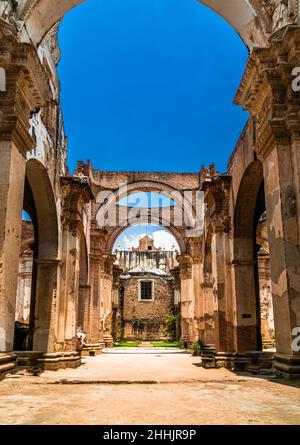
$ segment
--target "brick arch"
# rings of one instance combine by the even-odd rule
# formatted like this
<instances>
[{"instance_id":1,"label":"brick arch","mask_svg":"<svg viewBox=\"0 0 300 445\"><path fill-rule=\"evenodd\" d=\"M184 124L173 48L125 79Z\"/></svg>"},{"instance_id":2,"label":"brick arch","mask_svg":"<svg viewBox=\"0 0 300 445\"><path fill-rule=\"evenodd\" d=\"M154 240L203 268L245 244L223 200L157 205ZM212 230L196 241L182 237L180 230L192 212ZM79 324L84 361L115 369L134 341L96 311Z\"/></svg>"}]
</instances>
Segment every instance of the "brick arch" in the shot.
<instances>
[{"instance_id":1,"label":"brick arch","mask_svg":"<svg viewBox=\"0 0 300 445\"><path fill-rule=\"evenodd\" d=\"M32 277L32 294L31 299L32 303L31 312L30 331L29 335L30 349L45 352L49 351L49 344L53 344L53 332L51 331L52 311L53 303L57 290L58 254L59 237L57 212L55 199L52 185L46 169L41 162L35 159L29 159L26 165L26 180L30 188L30 195L33 201L31 204L34 214L32 219L35 226L35 230L37 246L36 258L34 262Z\"/></svg>"},{"instance_id":2,"label":"brick arch","mask_svg":"<svg viewBox=\"0 0 300 445\"><path fill-rule=\"evenodd\" d=\"M177 242L179 246L181 254L185 254L187 250L186 247L186 243L183 235L180 230L171 225L167 226L163 219L155 219L155 217L151 223L152 224L160 226L165 229L173 235ZM123 227L116 227L109 236L106 245L106 252L110 254L112 253L113 247L116 241L122 233L130 227L144 223L145 221L142 220L138 223L135 222L133 223L129 220L127 225Z\"/></svg>"},{"instance_id":3,"label":"brick arch","mask_svg":"<svg viewBox=\"0 0 300 445\"><path fill-rule=\"evenodd\" d=\"M193 227L195 226L196 218L196 212L192 202L190 201L189 196L184 196L182 192L174 188L167 184L161 182L147 181L139 181L121 186L118 190L112 191L106 190L99 192L96 198L96 201L99 206L96 216L96 220L98 221L115 205L122 199L127 196L140 192L159 192L171 199L181 208L183 208L183 198L186 198L186 204L184 208L185 222L186 226Z\"/></svg>"},{"instance_id":4,"label":"brick arch","mask_svg":"<svg viewBox=\"0 0 300 445\"><path fill-rule=\"evenodd\" d=\"M235 239L246 238L253 238L253 228L256 204L258 195L263 182L263 164L258 160L251 163L247 168L242 178L239 190L235 207L234 226L234 233Z\"/></svg>"},{"instance_id":5,"label":"brick arch","mask_svg":"<svg viewBox=\"0 0 300 445\"><path fill-rule=\"evenodd\" d=\"M26 179L29 183L33 198L36 215L36 220L39 249L38 256L40 260L56 260L58 256L58 221L57 212L53 189L47 172L45 168L41 162L35 159L31 159L27 161L26 168Z\"/></svg>"},{"instance_id":6,"label":"brick arch","mask_svg":"<svg viewBox=\"0 0 300 445\"><path fill-rule=\"evenodd\" d=\"M260 0L253 1L245 0L197 0L211 9L226 20L240 36L248 48L252 48L255 46L264 46L267 42L266 34L263 23L263 19L267 14L265 7ZM29 38L34 44L38 45L50 29L59 21L60 21L67 12L84 2L85 0L48 0L39 0L35 2L28 0L21 3L19 9L19 19L23 20L25 25L21 31L21 35L24 40ZM259 18L257 15L258 3L261 12Z\"/></svg>"},{"instance_id":7,"label":"brick arch","mask_svg":"<svg viewBox=\"0 0 300 445\"><path fill-rule=\"evenodd\" d=\"M240 352L261 349L260 311L259 298L257 255L255 247L256 243L257 213L257 207L263 186L263 167L261 162L257 160L251 163L246 170L241 181L235 208L234 225L234 238L233 242L234 254L233 267L234 265L234 280L237 315L236 328L237 348Z\"/></svg>"}]
</instances>

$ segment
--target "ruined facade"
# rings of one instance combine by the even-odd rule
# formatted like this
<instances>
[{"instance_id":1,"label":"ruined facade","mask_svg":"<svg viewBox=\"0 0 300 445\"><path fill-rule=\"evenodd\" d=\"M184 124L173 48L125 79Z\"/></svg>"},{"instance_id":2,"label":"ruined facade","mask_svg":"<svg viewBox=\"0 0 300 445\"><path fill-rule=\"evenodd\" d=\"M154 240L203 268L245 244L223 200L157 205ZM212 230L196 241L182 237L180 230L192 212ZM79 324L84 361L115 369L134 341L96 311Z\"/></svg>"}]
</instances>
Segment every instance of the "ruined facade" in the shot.
<instances>
[{"instance_id":1,"label":"ruined facade","mask_svg":"<svg viewBox=\"0 0 300 445\"><path fill-rule=\"evenodd\" d=\"M249 49L249 60L234 101L250 112L250 118L233 152L225 174L220 174L212 167L203 167L199 174L106 172L95 170L91 163L79 163L77 171L70 175L66 165L67 142L65 137L59 100L60 92L56 66L60 56L57 41L58 24L64 14L83 0L5 0L0 3L0 64L1 70L0 105L0 375L16 368L18 355L14 347L16 308L19 314L20 304L17 296L23 208L30 215L34 232L30 319L27 350L38 352L39 367L50 369L80 365L78 331L83 332L85 348L99 351L112 341L115 300L123 270L115 264L116 258L112 251L115 240L133 220L121 217L108 226L101 224L117 200L138 191L157 191L169 196L176 192L178 209L185 191L202 192L205 205L203 232L192 231L197 204L191 200L187 217L180 225L176 220L175 208L171 208L168 228L179 244L178 265L171 271L181 338L188 343L198 340L214 348L217 362L231 367L249 361L248 352L261 350L263 341L261 327L260 305L270 306L269 289L272 294L274 320L267 315L266 331L275 331L276 341L274 368L293 378L300 376L300 355L295 340L300 321L300 254L299 250L300 174L299 152L300 148L300 95L293 69L300 66L299 2L295 0L239 0L201 1L224 17L240 35ZM159 210L139 209L140 222L154 222L163 226L167 219ZM258 242L260 221L264 213L266 217L268 251Z\"/></svg>"},{"instance_id":2,"label":"ruined facade","mask_svg":"<svg viewBox=\"0 0 300 445\"><path fill-rule=\"evenodd\" d=\"M118 283L118 292L116 300L114 301L115 309L113 332L116 340L168 340L169 336L165 331L167 317L175 314L173 277L171 272L177 265L176 259L178 254L175 250L171 251L165 251L155 247L154 241L150 236L146 235L139 240L139 246L128 251L119 250L116 254L116 263L123 271Z\"/></svg>"}]
</instances>

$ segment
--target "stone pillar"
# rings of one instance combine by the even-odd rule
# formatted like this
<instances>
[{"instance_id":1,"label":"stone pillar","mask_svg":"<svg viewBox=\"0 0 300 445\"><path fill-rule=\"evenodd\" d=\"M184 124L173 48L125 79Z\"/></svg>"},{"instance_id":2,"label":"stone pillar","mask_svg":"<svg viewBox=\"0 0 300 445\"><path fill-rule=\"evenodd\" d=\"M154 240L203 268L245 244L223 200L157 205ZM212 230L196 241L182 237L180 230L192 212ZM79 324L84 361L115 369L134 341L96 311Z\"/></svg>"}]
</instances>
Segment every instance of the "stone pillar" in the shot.
<instances>
[{"instance_id":1,"label":"stone pillar","mask_svg":"<svg viewBox=\"0 0 300 445\"><path fill-rule=\"evenodd\" d=\"M105 268L105 261L103 248L106 244L106 232L98 228L96 221L92 221L91 238L91 250L89 258L90 266L90 279L91 289L88 327L86 341L86 347L90 350L94 350L100 352L105 345L103 338L103 334L102 327L100 322L102 309L102 280Z\"/></svg>"},{"instance_id":2,"label":"stone pillar","mask_svg":"<svg viewBox=\"0 0 300 445\"><path fill-rule=\"evenodd\" d=\"M15 321L15 310L19 260L20 250L21 228L26 159L24 151L15 144L17 143L13 140L0 140L0 151L1 155L0 172L0 201L1 205L0 210L0 352L11 352L13 348L13 344ZM13 134L8 134L6 138L13 138ZM6 136L1 133L1 125L0 127L0 138Z\"/></svg>"},{"instance_id":3,"label":"stone pillar","mask_svg":"<svg viewBox=\"0 0 300 445\"><path fill-rule=\"evenodd\" d=\"M262 340L264 349L274 348L275 344L274 315L273 306L273 301L271 289L270 263L269 254L263 251L258 253L258 260L259 282L260 299L261 315L261 326Z\"/></svg>"},{"instance_id":4,"label":"stone pillar","mask_svg":"<svg viewBox=\"0 0 300 445\"><path fill-rule=\"evenodd\" d=\"M56 304L57 296L57 284L59 261L57 260L34 260L37 266L37 280L36 293L35 316L33 343L33 350L47 354L55 352L55 343L56 339L55 324Z\"/></svg>"},{"instance_id":5,"label":"stone pillar","mask_svg":"<svg viewBox=\"0 0 300 445\"><path fill-rule=\"evenodd\" d=\"M113 346L113 335L112 337L113 329L112 323L113 319L113 303L112 299L113 281L113 265L116 259L116 255L108 255L103 256L101 264L100 287L100 296L101 300L100 315L101 325L100 323L101 335L106 347L110 347Z\"/></svg>"},{"instance_id":6,"label":"stone pillar","mask_svg":"<svg viewBox=\"0 0 300 445\"><path fill-rule=\"evenodd\" d=\"M212 255L213 275L215 278L213 286L213 289L215 297L215 332L216 348L218 352L229 352L233 350L234 344L234 330L232 321L234 318L234 307L232 299L231 276L230 251L230 243L229 239L228 226L221 221L213 223L214 229L212 239Z\"/></svg>"},{"instance_id":7,"label":"stone pillar","mask_svg":"<svg viewBox=\"0 0 300 445\"><path fill-rule=\"evenodd\" d=\"M5 69L6 77L5 91L0 92L0 151L1 155L0 172L0 317L0 352L7 353L12 352L14 334L16 297L20 247L21 227L26 161L26 153L32 149L33 141L29 133L29 124L30 112L42 103L49 97L47 88L43 91L45 75L37 71L34 76L32 67L37 63L35 49L29 45L18 43L13 27L1 22L0 27L1 50L0 59L0 66ZM36 89L39 82L40 88ZM7 358L3 360L7 363Z\"/></svg>"},{"instance_id":8,"label":"stone pillar","mask_svg":"<svg viewBox=\"0 0 300 445\"><path fill-rule=\"evenodd\" d=\"M291 378L300 377L300 353L295 346L295 329L300 326L300 220L300 120L299 116L300 96L293 74L293 69L300 66L300 27L286 27L278 36L273 38L269 48L254 51L250 59L241 85L235 101L250 110L256 121L256 142L255 149L259 157L263 161L267 218L267 224L269 228L269 239L271 274L277 353L274 366Z\"/></svg>"},{"instance_id":9,"label":"stone pillar","mask_svg":"<svg viewBox=\"0 0 300 445\"><path fill-rule=\"evenodd\" d=\"M285 141L281 141L264 160L264 169L267 217L269 230L270 259L275 328L276 346L277 352L275 367L282 371L300 376L300 352L293 349L293 330L300 326L300 284L299 280L300 272L300 234L299 230L300 208L299 190L300 166L300 146L295 139L291 145L286 138Z\"/></svg>"},{"instance_id":10,"label":"stone pillar","mask_svg":"<svg viewBox=\"0 0 300 445\"><path fill-rule=\"evenodd\" d=\"M172 275L174 280L173 283L174 306L174 314L176 318L176 339L180 340L181 336L181 296L180 275L180 268L177 266L170 270L170 272Z\"/></svg>"},{"instance_id":11,"label":"stone pillar","mask_svg":"<svg viewBox=\"0 0 300 445\"><path fill-rule=\"evenodd\" d=\"M30 315L30 305L31 297L32 277L33 255L32 249L28 249L28 251L23 252L20 258L19 263L19 269L17 291L17 295L16 314L15 319L21 323L25 323L29 325Z\"/></svg>"},{"instance_id":12,"label":"stone pillar","mask_svg":"<svg viewBox=\"0 0 300 445\"><path fill-rule=\"evenodd\" d=\"M120 304L119 300L120 278L121 273L122 275L123 270L119 267L116 265L114 265L113 269L113 273L112 296L112 307L113 311L112 316L112 336L114 341L117 341L119 339L121 331L121 323Z\"/></svg>"},{"instance_id":13,"label":"stone pillar","mask_svg":"<svg viewBox=\"0 0 300 445\"><path fill-rule=\"evenodd\" d=\"M100 287L100 263L101 259L100 255L96 255L94 252L90 256L90 269L91 289L91 293L89 313L89 323L86 342L88 344L100 344Z\"/></svg>"},{"instance_id":14,"label":"stone pillar","mask_svg":"<svg viewBox=\"0 0 300 445\"><path fill-rule=\"evenodd\" d=\"M208 243L207 248L211 257L210 264L205 264L208 268L208 278L210 275L212 288L208 288L209 293L213 292L214 320L214 330L211 334L215 341L215 347L218 352L229 352L232 348L232 332L233 309L232 307L231 294L230 245L229 239L230 221L228 214L231 177L224 175L220 176L216 174L215 170L208 169L205 175L202 184L202 188L205 194L205 201L207 205L207 218L209 222L209 226L207 230ZM209 175L212 170L213 174Z\"/></svg>"},{"instance_id":15,"label":"stone pillar","mask_svg":"<svg viewBox=\"0 0 300 445\"><path fill-rule=\"evenodd\" d=\"M81 328L84 334L87 335L87 334L89 327L89 313L91 302L91 285L89 284L80 284L79 287L79 297L78 314L78 318L77 327Z\"/></svg>"},{"instance_id":16,"label":"stone pillar","mask_svg":"<svg viewBox=\"0 0 300 445\"><path fill-rule=\"evenodd\" d=\"M58 287L60 289L56 311L57 317L56 321L57 331L57 335L55 347L55 352L77 353L79 349L78 334L78 322L79 298L81 289L80 284L80 268L85 267L87 274L87 264L81 264L82 255L87 257L87 252L82 251L85 247L84 237L83 214L83 206L92 200L93 196L88 183L77 177L64 177L60 180L63 194L62 235L62 251L64 252L61 265L62 269L60 275L61 281ZM86 287L88 290L88 277L86 277Z\"/></svg>"},{"instance_id":17,"label":"stone pillar","mask_svg":"<svg viewBox=\"0 0 300 445\"><path fill-rule=\"evenodd\" d=\"M193 261L190 255L185 254L177 257L180 269L181 295L181 340L189 344L192 340L191 335L192 337L193 323L192 325L193 319L192 308L193 300L194 296L192 267Z\"/></svg>"},{"instance_id":18,"label":"stone pillar","mask_svg":"<svg viewBox=\"0 0 300 445\"><path fill-rule=\"evenodd\" d=\"M194 343L201 339L201 327L203 327L203 290L201 286L201 274L203 257L202 252L202 238L193 237L188 239L187 244L189 253L192 259L192 275L193 287L192 300L189 311L190 311L191 327L190 340Z\"/></svg>"}]
</instances>

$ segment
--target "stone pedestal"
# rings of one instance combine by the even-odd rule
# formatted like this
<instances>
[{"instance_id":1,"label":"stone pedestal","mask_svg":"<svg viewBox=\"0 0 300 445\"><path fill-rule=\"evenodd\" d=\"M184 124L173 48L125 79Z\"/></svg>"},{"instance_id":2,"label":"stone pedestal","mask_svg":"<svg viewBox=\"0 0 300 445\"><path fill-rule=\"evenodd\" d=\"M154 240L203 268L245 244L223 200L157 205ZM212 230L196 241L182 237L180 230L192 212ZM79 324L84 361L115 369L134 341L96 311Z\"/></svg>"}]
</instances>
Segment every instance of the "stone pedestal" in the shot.
<instances>
[{"instance_id":1,"label":"stone pedestal","mask_svg":"<svg viewBox=\"0 0 300 445\"><path fill-rule=\"evenodd\" d=\"M10 373L16 370L16 365L17 355L15 354L1 354L0 352L0 381L4 378L7 373Z\"/></svg>"},{"instance_id":2,"label":"stone pedestal","mask_svg":"<svg viewBox=\"0 0 300 445\"><path fill-rule=\"evenodd\" d=\"M96 344L88 344L84 345L81 351L81 355L82 357L93 356L98 356L102 354L103 346L103 344L98 343Z\"/></svg>"},{"instance_id":3,"label":"stone pedestal","mask_svg":"<svg viewBox=\"0 0 300 445\"><path fill-rule=\"evenodd\" d=\"M45 354L40 358L38 358L37 363L41 369L55 371L59 369L70 368L78 368L81 364L81 358L79 353L77 351L73 352L62 352Z\"/></svg>"},{"instance_id":4,"label":"stone pedestal","mask_svg":"<svg viewBox=\"0 0 300 445\"><path fill-rule=\"evenodd\" d=\"M280 372L284 377L289 379L291 380L300 379L300 356L295 356L283 354L275 354L273 366L276 370Z\"/></svg>"},{"instance_id":5,"label":"stone pedestal","mask_svg":"<svg viewBox=\"0 0 300 445\"><path fill-rule=\"evenodd\" d=\"M215 348L212 346L206 345L208 346L204 346L201 350L201 356L202 366L207 369L216 368L216 355Z\"/></svg>"},{"instance_id":6,"label":"stone pedestal","mask_svg":"<svg viewBox=\"0 0 300 445\"><path fill-rule=\"evenodd\" d=\"M109 348L113 347L113 338L112 336L108 334L109 335L105 335L103 336L103 340L105 344L106 349L107 348Z\"/></svg>"}]
</instances>

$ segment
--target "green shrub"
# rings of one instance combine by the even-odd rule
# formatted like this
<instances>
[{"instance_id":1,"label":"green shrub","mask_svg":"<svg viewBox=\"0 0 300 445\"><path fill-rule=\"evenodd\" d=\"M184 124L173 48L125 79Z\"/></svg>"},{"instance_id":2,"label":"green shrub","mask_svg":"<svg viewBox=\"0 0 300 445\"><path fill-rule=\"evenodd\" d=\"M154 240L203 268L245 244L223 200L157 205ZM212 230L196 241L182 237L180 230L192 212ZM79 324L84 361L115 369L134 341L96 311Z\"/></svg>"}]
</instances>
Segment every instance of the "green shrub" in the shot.
<instances>
[{"instance_id":1,"label":"green shrub","mask_svg":"<svg viewBox=\"0 0 300 445\"><path fill-rule=\"evenodd\" d=\"M164 334L170 337L172 341L176 341L176 318L173 314L169 314L166 319L165 324Z\"/></svg>"},{"instance_id":2,"label":"green shrub","mask_svg":"<svg viewBox=\"0 0 300 445\"><path fill-rule=\"evenodd\" d=\"M204 345L202 341L200 340L199 340L192 345L193 355L200 355L201 351L202 350Z\"/></svg>"}]
</instances>

